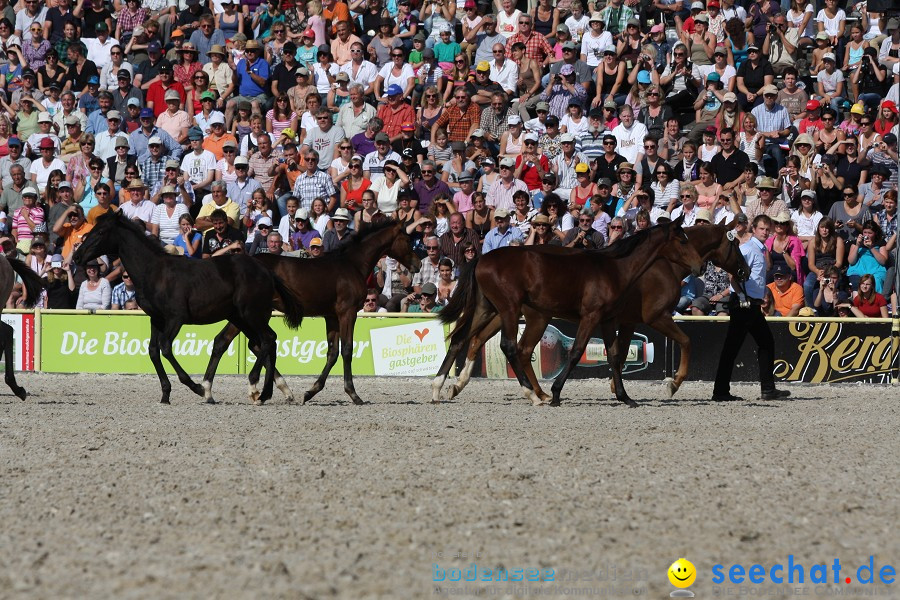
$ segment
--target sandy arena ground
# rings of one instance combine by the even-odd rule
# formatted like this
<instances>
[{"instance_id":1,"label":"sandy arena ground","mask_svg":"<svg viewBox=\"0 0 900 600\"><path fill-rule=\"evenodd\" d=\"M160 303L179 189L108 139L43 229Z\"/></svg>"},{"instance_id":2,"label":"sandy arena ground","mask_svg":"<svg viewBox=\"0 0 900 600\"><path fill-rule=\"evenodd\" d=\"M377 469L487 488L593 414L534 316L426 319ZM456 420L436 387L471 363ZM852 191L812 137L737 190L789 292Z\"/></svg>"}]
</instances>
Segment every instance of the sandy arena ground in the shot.
<instances>
[{"instance_id":1,"label":"sandy arena ground","mask_svg":"<svg viewBox=\"0 0 900 600\"><path fill-rule=\"evenodd\" d=\"M245 378L219 376L214 392L223 405L207 406L176 381L171 406L158 405L159 385L153 376L71 376L30 374L19 377L32 396L23 403L3 388L0 409L0 598L399 598L458 597L453 591L480 592L482 597L572 597L574 588L591 588L595 597L667 598L671 589L665 570L678 556L687 556L700 571L693 589L699 598L713 597L712 566L794 561L810 566L839 559L854 586L804 586L812 597L867 588L885 597L900 598L900 584L857 586L856 568L874 555L876 570L888 563L900 568L898 436L900 412L896 387L794 386L791 401L761 402L754 386L732 387L750 401L726 405L707 403L712 386L689 381L674 402L667 399L662 384L627 384L632 396L645 404L632 410L609 400L607 380L569 383L562 408L531 408L512 382L474 381L456 404L429 405L429 380L358 379L358 390L371 405L352 406L335 378L309 406L285 405L277 391L272 405L248 406ZM435 571L470 566L553 569L556 588L434 582ZM295 393L306 389L312 379L288 378ZM584 581L565 580L565 571L592 572ZM751 587L750 593L783 589L771 584ZM739 585L718 593L738 596Z\"/></svg>"}]
</instances>

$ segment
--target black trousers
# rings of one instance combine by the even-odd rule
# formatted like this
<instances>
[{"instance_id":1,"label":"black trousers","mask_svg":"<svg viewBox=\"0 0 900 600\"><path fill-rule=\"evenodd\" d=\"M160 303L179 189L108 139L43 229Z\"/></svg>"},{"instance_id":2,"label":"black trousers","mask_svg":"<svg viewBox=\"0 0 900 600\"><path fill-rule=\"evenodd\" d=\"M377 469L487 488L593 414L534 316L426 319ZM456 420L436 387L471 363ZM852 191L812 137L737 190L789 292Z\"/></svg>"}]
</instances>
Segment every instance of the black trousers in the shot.
<instances>
[{"instance_id":1,"label":"black trousers","mask_svg":"<svg viewBox=\"0 0 900 600\"><path fill-rule=\"evenodd\" d=\"M775 390L774 373L774 339L767 323L758 305L754 303L748 308L742 308L735 304L729 307L730 313L729 324L717 371L713 394L728 394L730 390L730 382L735 361L748 333L752 336L758 346L758 358L761 388L763 392Z\"/></svg>"}]
</instances>

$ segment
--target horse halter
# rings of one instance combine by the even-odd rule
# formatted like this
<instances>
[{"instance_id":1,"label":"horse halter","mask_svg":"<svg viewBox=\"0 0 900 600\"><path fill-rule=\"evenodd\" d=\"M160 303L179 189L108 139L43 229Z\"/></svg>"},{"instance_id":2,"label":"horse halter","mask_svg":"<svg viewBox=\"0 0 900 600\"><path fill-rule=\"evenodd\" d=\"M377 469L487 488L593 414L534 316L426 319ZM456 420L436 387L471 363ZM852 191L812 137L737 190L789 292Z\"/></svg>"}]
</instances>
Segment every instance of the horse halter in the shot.
<instances>
[{"instance_id":1,"label":"horse halter","mask_svg":"<svg viewBox=\"0 0 900 600\"><path fill-rule=\"evenodd\" d=\"M733 229L726 232L726 237L729 241L729 251L724 262L727 262L731 257L732 253L739 252L737 249L738 245L738 239ZM740 281L744 281L748 280L750 274L743 266L739 266L737 270L736 275Z\"/></svg>"}]
</instances>

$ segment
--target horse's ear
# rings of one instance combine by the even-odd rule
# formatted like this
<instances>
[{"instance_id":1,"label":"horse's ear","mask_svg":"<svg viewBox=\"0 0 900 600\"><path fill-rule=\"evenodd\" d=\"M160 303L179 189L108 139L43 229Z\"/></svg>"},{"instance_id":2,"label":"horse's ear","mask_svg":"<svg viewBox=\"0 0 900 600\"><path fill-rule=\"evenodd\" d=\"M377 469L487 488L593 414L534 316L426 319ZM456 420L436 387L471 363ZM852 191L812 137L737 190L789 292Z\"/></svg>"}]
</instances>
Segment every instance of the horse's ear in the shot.
<instances>
[{"instance_id":1,"label":"horse's ear","mask_svg":"<svg viewBox=\"0 0 900 600\"><path fill-rule=\"evenodd\" d=\"M673 226L676 227L682 227L684 220L684 214L682 213L678 218L672 221Z\"/></svg>"},{"instance_id":2,"label":"horse's ear","mask_svg":"<svg viewBox=\"0 0 900 600\"><path fill-rule=\"evenodd\" d=\"M737 218L733 218L725 227L727 232L728 231L732 230L736 227L737 223Z\"/></svg>"}]
</instances>

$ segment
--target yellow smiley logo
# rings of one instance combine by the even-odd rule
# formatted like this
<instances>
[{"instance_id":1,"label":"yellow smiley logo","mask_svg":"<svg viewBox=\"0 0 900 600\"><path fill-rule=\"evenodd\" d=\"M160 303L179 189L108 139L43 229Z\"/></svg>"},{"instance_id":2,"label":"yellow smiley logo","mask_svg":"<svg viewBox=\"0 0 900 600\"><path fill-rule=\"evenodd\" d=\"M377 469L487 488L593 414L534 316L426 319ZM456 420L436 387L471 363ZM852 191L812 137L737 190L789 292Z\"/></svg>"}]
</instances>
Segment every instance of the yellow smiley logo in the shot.
<instances>
[{"instance_id":1,"label":"yellow smiley logo","mask_svg":"<svg viewBox=\"0 0 900 600\"><path fill-rule=\"evenodd\" d=\"M692 585L696 578L697 571L693 564L685 558L680 558L668 568L668 577L672 585L678 588L686 588Z\"/></svg>"}]
</instances>

